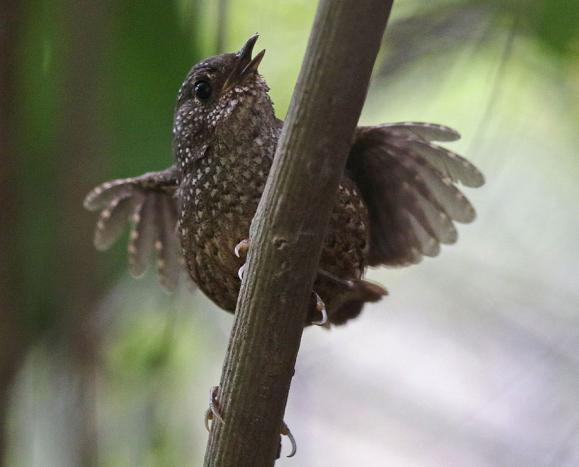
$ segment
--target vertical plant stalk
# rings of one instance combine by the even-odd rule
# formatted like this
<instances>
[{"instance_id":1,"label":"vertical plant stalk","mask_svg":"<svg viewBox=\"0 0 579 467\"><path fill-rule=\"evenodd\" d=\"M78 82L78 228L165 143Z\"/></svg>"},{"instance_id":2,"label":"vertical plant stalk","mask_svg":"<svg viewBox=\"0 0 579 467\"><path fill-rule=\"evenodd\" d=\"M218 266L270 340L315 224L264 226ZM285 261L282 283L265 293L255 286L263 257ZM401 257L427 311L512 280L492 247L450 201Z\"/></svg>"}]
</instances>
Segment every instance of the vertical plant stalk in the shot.
<instances>
[{"instance_id":1,"label":"vertical plant stalk","mask_svg":"<svg viewBox=\"0 0 579 467\"><path fill-rule=\"evenodd\" d=\"M205 466L234 467L272 466L277 453L281 425L315 276L328 223L355 129L364 101L373 66L393 1L375 0L320 0L306 54L268 180L251 228L248 266L241 288L232 332L220 382L219 403L225 423L215 422L210 434L205 459Z\"/></svg>"},{"instance_id":2,"label":"vertical plant stalk","mask_svg":"<svg viewBox=\"0 0 579 467\"><path fill-rule=\"evenodd\" d=\"M22 4L17 0L1 0L0 5L0 184L0 215L2 219L2 227L0 231L0 414L0 464L5 466L8 440L8 420L12 388L16 374L20 368L31 338L26 331L22 302L23 264L18 232L20 219L19 212L21 205L21 184L19 177L21 170L21 156L16 145L18 121L18 94L17 83L18 65L17 54L19 50L22 21Z\"/></svg>"},{"instance_id":3,"label":"vertical plant stalk","mask_svg":"<svg viewBox=\"0 0 579 467\"><path fill-rule=\"evenodd\" d=\"M104 62L111 14L103 2L93 2L89 0L66 0L63 5L62 35L65 39L62 45L62 89L59 102L62 112L59 133L60 152L58 156L57 179L55 183L58 202L58 215L56 248L59 254L58 275L58 304L62 313L56 324L64 351L60 363L70 381L64 411L67 427L70 431L68 448L75 464L87 467L99 465L97 421L97 364L100 341L96 305L102 294L103 284L97 274L96 250L87 246L87 239L92 237L93 228L92 219L82 214L81 201L86 190L102 177L102 154L107 152L107 137L104 116L105 86Z\"/></svg>"}]
</instances>

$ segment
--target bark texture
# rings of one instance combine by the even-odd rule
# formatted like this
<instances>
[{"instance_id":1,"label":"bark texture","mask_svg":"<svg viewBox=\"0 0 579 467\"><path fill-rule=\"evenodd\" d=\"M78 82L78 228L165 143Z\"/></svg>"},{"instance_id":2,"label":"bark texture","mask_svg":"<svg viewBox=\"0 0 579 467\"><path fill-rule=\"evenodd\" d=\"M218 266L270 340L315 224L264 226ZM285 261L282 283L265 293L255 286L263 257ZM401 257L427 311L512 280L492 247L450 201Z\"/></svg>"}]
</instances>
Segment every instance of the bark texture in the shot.
<instances>
[{"instance_id":1,"label":"bark texture","mask_svg":"<svg viewBox=\"0 0 579 467\"><path fill-rule=\"evenodd\" d=\"M371 0L320 0L307 51L267 184L251 229L248 265L238 301L234 324L220 383L219 404L225 423L214 422L208 443L205 460L205 466L273 466L279 445L279 434L313 283L317 269L323 240L356 125L363 105L372 69L393 1Z\"/></svg>"}]
</instances>

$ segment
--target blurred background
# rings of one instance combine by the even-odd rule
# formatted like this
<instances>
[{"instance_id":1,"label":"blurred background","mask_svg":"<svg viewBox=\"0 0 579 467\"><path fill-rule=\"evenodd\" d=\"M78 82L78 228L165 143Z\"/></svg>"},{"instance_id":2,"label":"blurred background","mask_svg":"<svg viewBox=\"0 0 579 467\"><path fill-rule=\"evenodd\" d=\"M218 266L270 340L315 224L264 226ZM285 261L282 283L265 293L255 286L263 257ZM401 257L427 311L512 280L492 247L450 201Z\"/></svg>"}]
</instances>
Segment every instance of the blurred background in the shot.
<instances>
[{"instance_id":1,"label":"blurred background","mask_svg":"<svg viewBox=\"0 0 579 467\"><path fill-rule=\"evenodd\" d=\"M464 138L451 146L481 167L488 181L484 188L466 192L479 211L476 223L461 227L458 245L444 249L438 258L407 269L369 271L370 278L388 287L391 295L344 328L305 330L285 419L298 440L298 457L278 461L279 466L578 466L579 457L579 2L570 0L396 0L362 118L364 124L409 120L441 122L458 129ZM260 32L259 46L268 49L261 66L280 118L285 114L302 59L317 2L310 0L152 0L146 1L0 0L0 423L6 427L0 440L0 456L6 466L201 466L207 437L202 423L210 386L217 384L233 318L184 286L171 297L160 290L153 270L138 282L127 275L125 237L107 254L96 253L91 243L95 216L81 208L84 194L100 181L162 169L169 165L172 115L176 92L190 66L205 56L238 49L252 32Z\"/></svg>"}]
</instances>

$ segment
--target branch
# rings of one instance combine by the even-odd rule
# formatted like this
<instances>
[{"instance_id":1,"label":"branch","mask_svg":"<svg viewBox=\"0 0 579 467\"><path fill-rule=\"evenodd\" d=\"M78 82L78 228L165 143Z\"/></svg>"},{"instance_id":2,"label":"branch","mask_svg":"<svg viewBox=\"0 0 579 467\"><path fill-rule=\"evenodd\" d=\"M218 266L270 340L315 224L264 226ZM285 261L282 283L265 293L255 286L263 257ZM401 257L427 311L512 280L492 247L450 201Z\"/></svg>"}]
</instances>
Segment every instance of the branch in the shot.
<instances>
[{"instance_id":1,"label":"branch","mask_svg":"<svg viewBox=\"0 0 579 467\"><path fill-rule=\"evenodd\" d=\"M225 424L215 421L210 435L204 466L273 466L278 447L280 430L290 385L324 237L355 129L365 97L372 69L393 0L320 0L307 51L267 183L250 232L251 242L247 268L238 301L234 324L221 378L219 401Z\"/></svg>"}]
</instances>

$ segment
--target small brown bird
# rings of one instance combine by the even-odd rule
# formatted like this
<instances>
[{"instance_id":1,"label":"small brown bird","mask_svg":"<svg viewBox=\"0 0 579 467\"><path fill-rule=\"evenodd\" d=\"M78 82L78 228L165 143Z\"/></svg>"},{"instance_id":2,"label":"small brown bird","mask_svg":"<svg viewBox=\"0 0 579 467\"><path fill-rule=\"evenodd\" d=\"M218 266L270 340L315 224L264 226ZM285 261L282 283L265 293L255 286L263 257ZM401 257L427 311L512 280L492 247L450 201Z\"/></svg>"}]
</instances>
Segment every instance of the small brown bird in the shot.
<instances>
[{"instance_id":1,"label":"small brown bird","mask_svg":"<svg viewBox=\"0 0 579 467\"><path fill-rule=\"evenodd\" d=\"M267 179L283 122L276 118L266 83L257 70L265 51L252 58L252 50L257 39L257 34L249 39L240 51L212 57L194 66L179 89L173 127L173 148L176 163L166 170L104 183L90 192L85 201L88 210L101 210L95 236L95 247L105 250L112 245L128 220L132 221L129 248L129 268L136 277L144 273L153 249L157 252L157 266L161 283L167 289L174 289L184 264L191 278L210 299L227 311L234 312L240 286L240 272L249 243L249 228ZM365 302L376 302L387 293L384 289L361 279L367 266L404 266L420 262L423 256L437 256L441 244L452 244L458 239L454 222L470 223L475 217L475 210L454 184L477 187L485 183L482 174L466 159L432 142L457 140L459 134L448 127L423 123L395 123L357 128L330 222L314 287L308 324L341 324L359 315Z\"/></svg>"}]
</instances>

